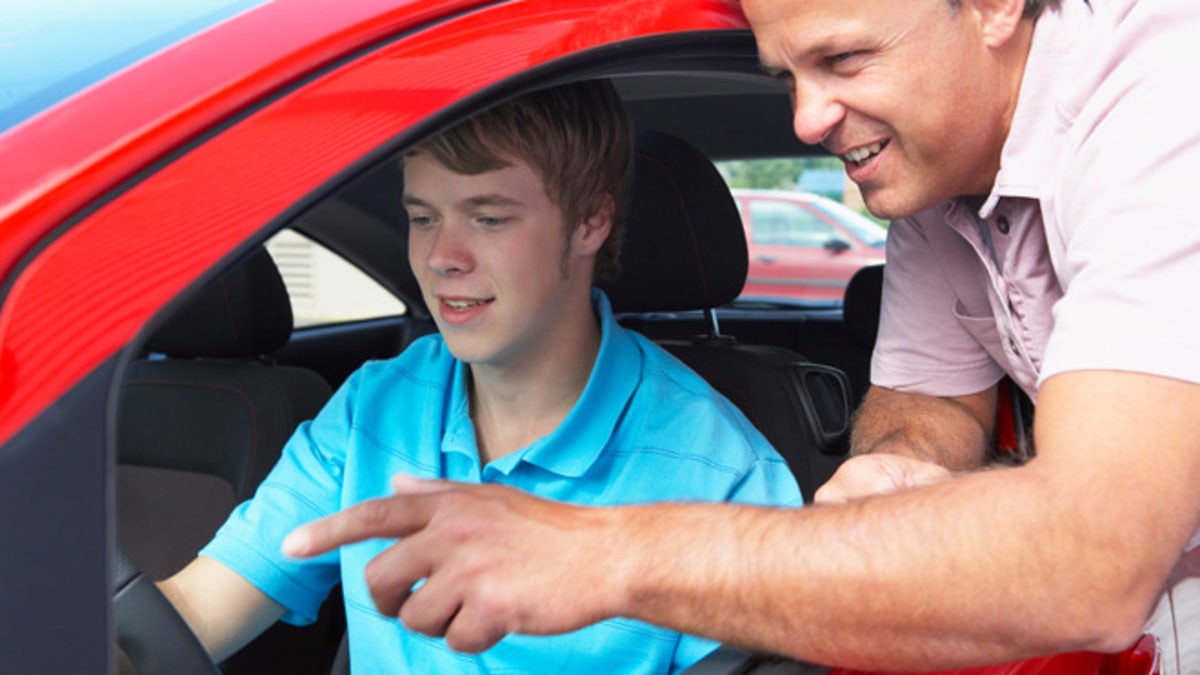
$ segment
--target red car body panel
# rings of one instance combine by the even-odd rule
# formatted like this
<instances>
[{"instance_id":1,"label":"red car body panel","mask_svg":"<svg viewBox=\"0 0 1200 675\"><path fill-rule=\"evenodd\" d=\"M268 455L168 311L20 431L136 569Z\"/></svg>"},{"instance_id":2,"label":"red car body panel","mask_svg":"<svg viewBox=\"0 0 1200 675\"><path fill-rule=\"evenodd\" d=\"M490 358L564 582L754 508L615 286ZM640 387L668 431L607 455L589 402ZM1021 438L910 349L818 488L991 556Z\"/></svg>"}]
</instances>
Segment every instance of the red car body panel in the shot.
<instances>
[{"instance_id":1,"label":"red car body panel","mask_svg":"<svg viewBox=\"0 0 1200 675\"><path fill-rule=\"evenodd\" d=\"M1061 675L1086 673L1100 675L1130 675L1134 673L1158 673L1158 650L1155 640L1149 636L1143 636L1140 640L1125 651L1113 654L1101 654L1089 652L1066 653L1029 659L1001 665L957 670L939 671L923 675ZM870 675L869 671L858 671L846 669L832 669L829 675ZM918 675L915 673L893 673L890 675Z\"/></svg>"},{"instance_id":2,"label":"red car body panel","mask_svg":"<svg viewBox=\"0 0 1200 675\"><path fill-rule=\"evenodd\" d=\"M666 5L648 0L505 3L462 13L480 2L339 3L337 13L315 0L268 4L227 21L55 107L0 136L3 155L20 160L0 158L0 269L7 280L31 248L46 245L10 282L0 318L0 444L126 343L168 300L292 204L379 145L453 103L524 70L585 49L662 33L744 26L743 18L724 3L699 0ZM312 74L346 54L397 35L373 54L300 85L136 184L58 236L42 241L78 210L207 129L225 121L262 96ZM316 138L337 125L338 143L295 144L295 138ZM377 105L381 95L403 104L383 113ZM189 185L190 195L179 195L178 185Z\"/></svg>"},{"instance_id":3,"label":"red car body panel","mask_svg":"<svg viewBox=\"0 0 1200 675\"><path fill-rule=\"evenodd\" d=\"M361 0L334 4L321 0L270 1L226 21L89 88L0 134L0 419L0 447L102 363L121 351L173 298L299 202L380 147L461 100L524 71L582 51L669 32L745 28L745 21L734 5L717 0L591 0L490 3L459 0ZM1047 670L986 669L973 672L1077 672L1074 659L1097 657L1065 655L1045 662L1069 664ZM1138 651L1123 657L1136 666L1145 661ZM353 61L341 61L363 49L371 52ZM379 106L380 99L396 100L396 106ZM1149 672L1136 668L1106 672Z\"/></svg>"}]
</instances>

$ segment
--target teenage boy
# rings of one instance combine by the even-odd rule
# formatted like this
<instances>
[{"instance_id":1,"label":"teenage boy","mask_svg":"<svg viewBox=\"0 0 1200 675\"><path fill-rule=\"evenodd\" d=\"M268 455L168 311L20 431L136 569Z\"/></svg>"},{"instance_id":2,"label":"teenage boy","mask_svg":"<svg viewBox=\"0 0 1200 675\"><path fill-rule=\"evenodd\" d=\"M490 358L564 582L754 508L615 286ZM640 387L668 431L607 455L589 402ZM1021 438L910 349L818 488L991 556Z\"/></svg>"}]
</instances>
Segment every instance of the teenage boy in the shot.
<instances>
[{"instance_id":1,"label":"teenage boy","mask_svg":"<svg viewBox=\"0 0 1200 675\"><path fill-rule=\"evenodd\" d=\"M301 426L255 497L239 507L193 563L161 586L215 659L223 659L279 618L295 623L311 621L329 590L341 580L347 614L351 667L357 672L563 672L664 673L681 671L713 649L714 643L634 621L616 618L561 637L509 636L484 653L469 656L405 627L405 614L380 615L368 590L374 559L397 541L372 539L305 561L283 555L281 541L294 528L363 501L389 495L394 475L404 485L416 477L509 485L560 502L607 506L660 500L723 501L800 506L802 497L784 462L741 413L691 371L649 341L617 325L604 295L591 287L595 274L615 271L630 167L632 133L620 101L610 83L587 82L536 92L495 107L429 140L405 154L403 199L410 221L409 260L441 333L418 340L393 360L368 363L349 378L315 420ZM458 583L453 572L414 579L417 595ZM546 534L565 535L554 521L545 521ZM419 535L405 543L421 549ZM508 508L502 494L494 508Z\"/></svg>"}]
</instances>

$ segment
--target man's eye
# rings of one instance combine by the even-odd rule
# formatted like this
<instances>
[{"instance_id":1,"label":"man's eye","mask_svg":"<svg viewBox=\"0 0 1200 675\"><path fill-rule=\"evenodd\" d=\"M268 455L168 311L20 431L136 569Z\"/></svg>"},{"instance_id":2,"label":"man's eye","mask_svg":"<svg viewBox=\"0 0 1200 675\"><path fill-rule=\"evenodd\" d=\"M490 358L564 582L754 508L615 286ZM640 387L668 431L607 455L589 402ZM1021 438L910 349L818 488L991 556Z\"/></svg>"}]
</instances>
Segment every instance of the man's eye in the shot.
<instances>
[{"instance_id":1,"label":"man's eye","mask_svg":"<svg viewBox=\"0 0 1200 675\"><path fill-rule=\"evenodd\" d=\"M831 55L826 59L830 66L837 66L845 63L862 54L860 51L848 51Z\"/></svg>"}]
</instances>

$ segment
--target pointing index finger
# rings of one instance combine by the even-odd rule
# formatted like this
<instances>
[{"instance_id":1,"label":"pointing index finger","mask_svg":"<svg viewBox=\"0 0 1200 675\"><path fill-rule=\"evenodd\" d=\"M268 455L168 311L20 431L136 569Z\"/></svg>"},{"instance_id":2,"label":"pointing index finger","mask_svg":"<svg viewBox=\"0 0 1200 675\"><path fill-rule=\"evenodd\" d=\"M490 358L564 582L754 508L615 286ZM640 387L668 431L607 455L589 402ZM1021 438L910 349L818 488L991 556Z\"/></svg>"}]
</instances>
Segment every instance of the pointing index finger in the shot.
<instances>
[{"instance_id":1,"label":"pointing index finger","mask_svg":"<svg viewBox=\"0 0 1200 675\"><path fill-rule=\"evenodd\" d=\"M370 500L353 506L330 516L307 524L296 529L285 538L281 547L284 554L291 557L304 558L316 556L345 545L373 538L397 539L423 529L434 515L433 502L422 493L410 494L398 494L391 497Z\"/></svg>"}]
</instances>

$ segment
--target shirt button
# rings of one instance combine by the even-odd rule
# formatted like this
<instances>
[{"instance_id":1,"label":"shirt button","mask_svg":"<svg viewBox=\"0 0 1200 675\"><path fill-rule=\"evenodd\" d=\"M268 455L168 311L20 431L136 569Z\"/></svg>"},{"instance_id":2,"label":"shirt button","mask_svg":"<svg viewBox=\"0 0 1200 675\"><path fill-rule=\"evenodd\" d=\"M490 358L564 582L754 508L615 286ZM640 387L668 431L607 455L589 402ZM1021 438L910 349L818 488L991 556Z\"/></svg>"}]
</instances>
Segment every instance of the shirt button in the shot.
<instances>
[{"instance_id":1,"label":"shirt button","mask_svg":"<svg viewBox=\"0 0 1200 675\"><path fill-rule=\"evenodd\" d=\"M999 232L1003 235L1007 235L1010 230L1010 222L1007 217L1002 215L998 218L997 223L997 228Z\"/></svg>"}]
</instances>

